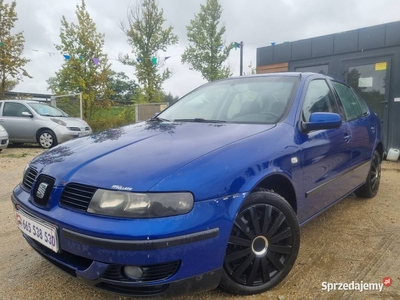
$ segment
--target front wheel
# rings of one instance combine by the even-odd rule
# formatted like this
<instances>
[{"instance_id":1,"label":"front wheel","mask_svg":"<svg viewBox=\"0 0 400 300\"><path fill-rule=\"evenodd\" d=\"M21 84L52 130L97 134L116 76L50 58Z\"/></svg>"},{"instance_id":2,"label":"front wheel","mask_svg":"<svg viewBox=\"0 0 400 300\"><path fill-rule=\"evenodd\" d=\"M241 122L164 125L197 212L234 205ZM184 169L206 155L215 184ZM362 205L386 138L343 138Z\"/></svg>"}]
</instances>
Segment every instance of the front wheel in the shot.
<instances>
[{"instance_id":1,"label":"front wheel","mask_svg":"<svg viewBox=\"0 0 400 300\"><path fill-rule=\"evenodd\" d=\"M381 157L378 151L374 150L374 155L371 162L371 166L365 183L359 188L355 191L355 193L358 197L367 198L371 198L375 197L379 189L380 184L381 172Z\"/></svg>"},{"instance_id":2,"label":"front wheel","mask_svg":"<svg viewBox=\"0 0 400 300\"><path fill-rule=\"evenodd\" d=\"M294 211L287 201L277 194L269 191L259 191L249 195L245 201L235 220L227 246L220 286L228 292L243 295L261 293L271 288L281 282L291 270L297 257L300 243L300 233L298 221Z\"/></svg>"},{"instance_id":3,"label":"front wheel","mask_svg":"<svg viewBox=\"0 0 400 300\"><path fill-rule=\"evenodd\" d=\"M50 130L45 129L47 130L42 130L38 135L38 142L40 145L42 147L46 149L51 148L57 145L57 139L54 133Z\"/></svg>"}]
</instances>

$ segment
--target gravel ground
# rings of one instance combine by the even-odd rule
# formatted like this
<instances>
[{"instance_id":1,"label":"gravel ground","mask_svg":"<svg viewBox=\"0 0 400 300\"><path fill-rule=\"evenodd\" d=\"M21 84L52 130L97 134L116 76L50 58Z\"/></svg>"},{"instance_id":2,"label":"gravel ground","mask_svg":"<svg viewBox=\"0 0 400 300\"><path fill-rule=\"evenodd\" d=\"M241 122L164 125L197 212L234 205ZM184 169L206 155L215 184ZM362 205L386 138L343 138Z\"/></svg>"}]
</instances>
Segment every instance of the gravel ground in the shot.
<instances>
[{"instance_id":1,"label":"gravel ground","mask_svg":"<svg viewBox=\"0 0 400 300\"><path fill-rule=\"evenodd\" d=\"M315 299L400 299L400 162L384 162L380 192L374 199L365 200L350 196L329 210L301 228L301 248L296 264L286 279L274 289L263 294L245 297L232 296L219 290L178 298L188 299ZM0 152L0 299L125 299L125 298L102 292L82 284L79 280L64 273L36 254L25 241L15 223L10 197L12 190L22 177L22 172L27 163L44 150L34 146L14 148L12 146ZM339 283L382 283L383 279L389 276L392 280L391 286L383 287L383 292L371 291L348 291L338 290L329 292L322 290L322 282Z\"/></svg>"}]
</instances>

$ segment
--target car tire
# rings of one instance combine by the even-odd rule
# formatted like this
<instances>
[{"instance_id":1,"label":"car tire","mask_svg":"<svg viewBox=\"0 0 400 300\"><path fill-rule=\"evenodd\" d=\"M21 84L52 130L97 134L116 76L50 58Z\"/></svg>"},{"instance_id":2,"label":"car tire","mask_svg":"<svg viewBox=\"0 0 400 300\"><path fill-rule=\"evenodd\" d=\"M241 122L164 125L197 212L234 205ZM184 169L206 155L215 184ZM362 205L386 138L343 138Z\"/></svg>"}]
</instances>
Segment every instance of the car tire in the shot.
<instances>
[{"instance_id":1,"label":"car tire","mask_svg":"<svg viewBox=\"0 0 400 300\"><path fill-rule=\"evenodd\" d=\"M300 243L300 233L298 221L295 213L289 203L281 196L271 191L259 191L249 194L236 217L230 236L225 255L220 287L231 294L247 295L261 293L273 287L282 281L292 269L298 254Z\"/></svg>"},{"instance_id":2,"label":"car tire","mask_svg":"<svg viewBox=\"0 0 400 300\"><path fill-rule=\"evenodd\" d=\"M46 129L41 131L40 131L37 138L37 141L42 148L48 149L53 147L57 145L57 139L53 131Z\"/></svg>"},{"instance_id":3,"label":"car tire","mask_svg":"<svg viewBox=\"0 0 400 300\"><path fill-rule=\"evenodd\" d=\"M362 186L355 191L355 193L358 197L365 198L371 198L375 197L379 189L380 184L381 172L381 157L378 151L376 150L375 149L371 162L370 170L369 170L366 181Z\"/></svg>"}]
</instances>

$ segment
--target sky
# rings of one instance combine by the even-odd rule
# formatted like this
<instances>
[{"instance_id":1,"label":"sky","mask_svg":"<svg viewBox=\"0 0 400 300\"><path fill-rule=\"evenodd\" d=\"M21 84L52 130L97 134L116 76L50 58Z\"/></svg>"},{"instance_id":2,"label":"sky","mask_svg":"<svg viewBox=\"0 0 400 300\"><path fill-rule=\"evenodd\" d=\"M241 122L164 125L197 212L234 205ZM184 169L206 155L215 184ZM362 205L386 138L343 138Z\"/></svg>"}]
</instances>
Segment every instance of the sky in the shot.
<instances>
[{"instance_id":1,"label":"sky","mask_svg":"<svg viewBox=\"0 0 400 300\"><path fill-rule=\"evenodd\" d=\"M244 72L250 73L249 63L256 67L256 49L274 43L278 44L287 41L293 41L366 27L400 20L400 0L224 0L220 0L223 10L220 22L226 26L225 43L244 41ZM49 93L46 80L54 75L62 66L65 57L55 49L54 44L60 44L60 28L62 15L66 17L67 21L76 23L76 6L82 0L17 0L17 8L18 20L15 25L15 32L23 31L25 38L24 57L31 60L25 67L32 79L26 78L15 87L14 92ZM159 52L158 57L170 57L164 64L173 72L173 76L163 83L164 91L180 97L205 82L200 73L189 69L189 65L181 63L181 56L188 44L186 27L199 11L201 4L205 4L206 0L158 0L159 6L164 10L165 26L173 26L174 32L179 38L179 43L169 47L166 52ZM124 65L117 60L119 53L132 55L126 37L118 25L122 22L127 22L127 11L136 4L136 0L86 0L87 10L96 24L98 32L105 34L104 53L108 54L113 70L117 72L124 72L134 80L134 67ZM227 62L233 71L233 76L239 76L240 50L232 50Z\"/></svg>"}]
</instances>

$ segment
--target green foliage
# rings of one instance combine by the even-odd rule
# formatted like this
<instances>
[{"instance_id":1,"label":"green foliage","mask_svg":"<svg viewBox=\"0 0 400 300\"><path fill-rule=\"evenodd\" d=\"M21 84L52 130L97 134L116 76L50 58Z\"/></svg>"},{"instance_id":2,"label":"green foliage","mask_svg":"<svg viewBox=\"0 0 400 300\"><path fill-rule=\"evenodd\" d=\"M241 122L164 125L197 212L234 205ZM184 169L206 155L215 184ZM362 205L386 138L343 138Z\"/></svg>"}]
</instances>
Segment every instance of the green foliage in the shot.
<instances>
[{"instance_id":1,"label":"green foliage","mask_svg":"<svg viewBox=\"0 0 400 300\"><path fill-rule=\"evenodd\" d=\"M190 25L187 28L187 35L189 43L182 56L182 62L190 64L192 69L201 72L203 78L209 81L213 81L219 79L228 77L232 75L231 69L223 64L225 63L233 46L232 43L224 47L224 43L222 37L226 30L225 26L222 26L218 29L220 19L222 12L222 8L218 1L219 0L207 0L205 5L200 5L200 12L190 21Z\"/></svg>"},{"instance_id":2,"label":"green foliage","mask_svg":"<svg viewBox=\"0 0 400 300\"><path fill-rule=\"evenodd\" d=\"M178 98L180 97L174 96L170 93L167 94L164 94L164 98L162 102L166 102L170 105L171 105L180 99Z\"/></svg>"},{"instance_id":3,"label":"green foliage","mask_svg":"<svg viewBox=\"0 0 400 300\"><path fill-rule=\"evenodd\" d=\"M16 1L13 1L9 4L5 4L3 0L0 0L0 99L5 99L5 92L12 90L22 79L22 76L32 78L23 67L30 61L27 59L22 57L25 39L22 31L13 35L11 31L14 27L17 20L17 14L15 10L16 6Z\"/></svg>"},{"instance_id":4,"label":"green foliage","mask_svg":"<svg viewBox=\"0 0 400 300\"><path fill-rule=\"evenodd\" d=\"M111 128L119 127L125 125L130 124L135 122L135 108L134 104L129 106L114 106L109 109L101 109L97 111L89 122L89 124L94 132L97 132Z\"/></svg>"},{"instance_id":5,"label":"green foliage","mask_svg":"<svg viewBox=\"0 0 400 300\"><path fill-rule=\"evenodd\" d=\"M251 60L248 66L248 67L250 70L251 71L247 73L245 72L244 71L244 75L253 75L257 74L256 68L254 67L253 66Z\"/></svg>"},{"instance_id":6,"label":"green foliage","mask_svg":"<svg viewBox=\"0 0 400 300\"><path fill-rule=\"evenodd\" d=\"M132 7L128 13L128 27L121 23L121 28L128 38L128 42L132 49L132 53L136 56L132 60L128 55L120 56L120 61L124 63L135 67L135 74L141 86L143 94L145 98L145 102L151 102L156 103L162 101L162 83L167 79L171 77L172 73L166 68L162 73L160 69L163 67L163 62L154 60L159 51L166 51L168 45L172 45L178 43L178 36L172 33L173 27L171 26L164 28L164 24L165 20L163 16L163 10L158 7L156 0L139 0L134 7Z\"/></svg>"},{"instance_id":7,"label":"green foliage","mask_svg":"<svg viewBox=\"0 0 400 300\"><path fill-rule=\"evenodd\" d=\"M83 92L83 116L88 122L97 109L102 108L109 108L111 104L110 98L113 93L109 86L109 78L111 74L110 66L107 55L102 52L104 44L104 34L97 33L96 25L86 10L85 0L82 0L82 5L76 4L76 15L78 20L78 24L69 23L63 15L61 22L61 32L60 34L61 44L55 46L62 54L66 54L71 57L65 60L60 70L51 78L47 81L52 92L58 95ZM98 58L98 64L94 63L93 58Z\"/></svg>"},{"instance_id":8,"label":"green foliage","mask_svg":"<svg viewBox=\"0 0 400 300\"><path fill-rule=\"evenodd\" d=\"M113 70L109 78L110 89L114 92L111 98L114 102L122 101L125 102L130 102L135 101L138 96L137 91L138 86L135 81L130 79L124 72L115 72Z\"/></svg>"}]
</instances>

